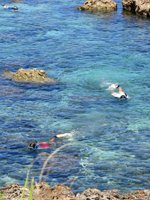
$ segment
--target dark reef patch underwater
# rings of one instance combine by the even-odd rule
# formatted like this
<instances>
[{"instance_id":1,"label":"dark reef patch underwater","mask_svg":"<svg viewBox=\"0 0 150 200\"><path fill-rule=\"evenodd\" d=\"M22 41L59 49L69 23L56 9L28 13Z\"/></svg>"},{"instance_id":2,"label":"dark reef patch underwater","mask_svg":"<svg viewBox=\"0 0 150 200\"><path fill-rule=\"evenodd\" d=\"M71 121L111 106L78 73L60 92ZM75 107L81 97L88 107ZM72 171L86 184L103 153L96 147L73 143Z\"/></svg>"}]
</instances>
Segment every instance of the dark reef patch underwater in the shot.
<instances>
[{"instance_id":1,"label":"dark reef patch underwater","mask_svg":"<svg viewBox=\"0 0 150 200\"><path fill-rule=\"evenodd\" d=\"M75 9L84 2L80 0L73 1L61 0L54 1L44 0L32 1L26 0L15 2L10 1L1 3L9 3L18 7L18 12L14 12L0 8L0 71L1 75L6 71L16 72L19 68L28 69L36 68L44 70L48 76L58 80L57 84L38 85L14 82L0 75L0 141L0 186L3 187L7 184L16 183L23 185L29 168L33 162L30 172L30 178L34 177L38 181L44 163L50 154L56 151L55 155L48 162L42 175L42 179L51 185L60 183L71 186L74 192L83 192L86 188L109 189L116 189L126 192L133 190L150 189L150 145L149 141L150 135L150 65L150 20L136 17L136 15L123 15L121 2L117 0L118 10L111 13L94 14L80 11ZM60 139L51 148L46 150L31 151L27 148L29 141L47 141L58 133L65 133L72 132L71 137ZM130 97L127 101L118 100L111 96L108 88L111 83L120 83ZM57 148L64 146L57 153Z\"/></svg>"}]
</instances>

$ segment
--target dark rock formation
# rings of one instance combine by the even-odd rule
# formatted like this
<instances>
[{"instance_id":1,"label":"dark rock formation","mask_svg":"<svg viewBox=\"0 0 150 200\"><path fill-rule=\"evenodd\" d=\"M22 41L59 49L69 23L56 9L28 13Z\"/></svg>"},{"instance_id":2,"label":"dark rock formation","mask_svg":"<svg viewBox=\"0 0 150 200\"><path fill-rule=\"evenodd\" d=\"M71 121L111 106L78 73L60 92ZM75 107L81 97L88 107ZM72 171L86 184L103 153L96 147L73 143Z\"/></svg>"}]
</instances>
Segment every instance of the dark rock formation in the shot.
<instances>
[{"instance_id":1,"label":"dark rock formation","mask_svg":"<svg viewBox=\"0 0 150 200\"><path fill-rule=\"evenodd\" d=\"M4 72L4 76L7 78L8 78L17 82L30 83L39 83L43 84L47 83L51 84L56 83L56 80L53 79L48 77L44 70L32 69L19 69L18 71L14 73L9 71Z\"/></svg>"},{"instance_id":2,"label":"dark rock formation","mask_svg":"<svg viewBox=\"0 0 150 200\"><path fill-rule=\"evenodd\" d=\"M84 4L77 8L80 10L87 10L93 12L101 12L101 11L105 12L109 12L113 11L117 9L117 4L112 0L86 0Z\"/></svg>"},{"instance_id":3,"label":"dark rock formation","mask_svg":"<svg viewBox=\"0 0 150 200\"><path fill-rule=\"evenodd\" d=\"M0 97L9 96L16 95L20 95L25 91L16 87L11 86L13 85L6 86L8 85L0 85L0 89L1 93L0 91Z\"/></svg>"},{"instance_id":4,"label":"dark rock formation","mask_svg":"<svg viewBox=\"0 0 150 200\"><path fill-rule=\"evenodd\" d=\"M150 0L122 0L123 8L126 11L128 11L134 14L140 15L146 17L150 17Z\"/></svg>"}]
</instances>

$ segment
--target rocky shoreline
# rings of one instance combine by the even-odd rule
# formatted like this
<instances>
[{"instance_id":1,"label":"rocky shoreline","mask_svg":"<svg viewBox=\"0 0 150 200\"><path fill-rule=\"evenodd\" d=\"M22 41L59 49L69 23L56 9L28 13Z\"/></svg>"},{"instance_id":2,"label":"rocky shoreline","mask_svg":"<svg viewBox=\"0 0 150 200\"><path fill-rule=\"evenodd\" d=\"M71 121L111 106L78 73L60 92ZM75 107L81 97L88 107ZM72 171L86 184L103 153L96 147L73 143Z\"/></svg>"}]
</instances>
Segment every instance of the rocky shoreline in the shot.
<instances>
[{"instance_id":1,"label":"rocky shoreline","mask_svg":"<svg viewBox=\"0 0 150 200\"><path fill-rule=\"evenodd\" d=\"M150 1L148 0L122 0L123 10L126 11L130 12L137 15L142 16L147 18L150 17Z\"/></svg>"},{"instance_id":2,"label":"rocky shoreline","mask_svg":"<svg viewBox=\"0 0 150 200\"><path fill-rule=\"evenodd\" d=\"M99 12L109 12L116 11L117 9L117 3L115 1L111 0L86 0L82 5L77 8L82 11ZM123 11L127 11L133 14L147 18L149 18L150 16L150 0L122 0Z\"/></svg>"},{"instance_id":3,"label":"rocky shoreline","mask_svg":"<svg viewBox=\"0 0 150 200\"><path fill-rule=\"evenodd\" d=\"M97 189L91 188L90 188L86 190L81 193L74 194L71 189L71 188L62 184L58 184L58 185L52 187L47 184L48 183L42 182L41 183L35 184L34 187L32 196L32 200L150 200L150 190L139 190L126 194L120 194L119 191L115 190L109 190L101 191ZM22 200L29 200L30 190L27 188L22 187L17 184L14 184L0 189L0 191L3 200L20 200L22 192L23 193L24 193Z\"/></svg>"}]
</instances>

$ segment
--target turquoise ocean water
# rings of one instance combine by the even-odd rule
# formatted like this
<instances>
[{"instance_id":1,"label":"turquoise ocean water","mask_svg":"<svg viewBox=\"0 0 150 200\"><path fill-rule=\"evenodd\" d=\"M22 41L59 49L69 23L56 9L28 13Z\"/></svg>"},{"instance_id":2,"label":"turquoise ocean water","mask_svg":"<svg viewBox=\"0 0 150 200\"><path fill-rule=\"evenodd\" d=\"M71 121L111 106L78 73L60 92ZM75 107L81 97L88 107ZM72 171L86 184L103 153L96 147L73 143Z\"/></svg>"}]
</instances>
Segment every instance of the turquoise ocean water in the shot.
<instances>
[{"instance_id":1,"label":"turquoise ocean water","mask_svg":"<svg viewBox=\"0 0 150 200\"><path fill-rule=\"evenodd\" d=\"M127 191L137 189L150 189L150 80L150 20L122 14L121 2L118 1L118 11L110 14L101 14L97 15L81 12L75 9L84 2L80 0L73 1L61 0L52 1L44 0L32 1L26 0L11 5L19 6L19 12L13 12L0 9L0 74L7 70L15 71L20 68L33 68L44 69L50 77L58 79L58 85L29 85L12 82L0 76L0 134L1 138L0 147L0 186L16 182L23 184L28 169L32 161L36 159L31 169L30 176L38 181L42 166L47 157L42 149L36 152L28 151L27 146L28 142L35 140L40 141L47 141L56 133L74 131L71 138L59 140L47 153L51 153L61 145L68 144L55 155L48 163L42 178L51 184L62 183L72 187L74 191L79 192L89 187L95 187L99 189L118 189L122 191ZM113 98L107 89L110 84L118 82L122 86L130 97L128 101L119 101ZM2 3L10 3L3 0Z\"/></svg>"}]
</instances>

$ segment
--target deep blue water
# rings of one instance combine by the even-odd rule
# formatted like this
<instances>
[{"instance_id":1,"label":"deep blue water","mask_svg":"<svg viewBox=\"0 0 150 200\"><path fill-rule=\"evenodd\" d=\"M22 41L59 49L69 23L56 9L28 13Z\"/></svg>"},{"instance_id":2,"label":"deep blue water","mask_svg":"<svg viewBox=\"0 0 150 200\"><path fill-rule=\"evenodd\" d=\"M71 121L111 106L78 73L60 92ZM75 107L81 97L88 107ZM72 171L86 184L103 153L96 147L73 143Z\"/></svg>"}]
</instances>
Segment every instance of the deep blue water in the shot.
<instances>
[{"instance_id":1,"label":"deep blue water","mask_svg":"<svg viewBox=\"0 0 150 200\"><path fill-rule=\"evenodd\" d=\"M36 159L31 170L30 177L34 177L38 181L42 166L47 157L40 155L43 151L32 152L27 149L27 143L34 140L41 141L47 141L53 136L52 132L59 133L75 131L71 138L59 140L47 153L51 153L63 144L69 144L51 159L46 167L43 178L51 184L64 183L72 187L74 191L78 192L90 187L95 187L99 189L118 189L122 191L127 191L137 189L150 189L150 80L150 21L136 17L122 14L121 4L118 0L118 11L110 14L102 14L96 15L77 11L75 8L84 2L80 0L73 1L61 0L54 1L42 0L26 0L16 4L19 8L19 12L13 12L0 9L0 74L7 70L15 71L20 68L35 68L44 69L50 77L58 79L58 85L37 85L16 83L6 79L1 75L0 80L0 134L1 138L0 147L0 186L10 183L17 182L23 185L29 165ZM107 89L110 84L118 82L122 86L130 97L129 101L119 101L113 98ZM5 0L1 3L10 3Z\"/></svg>"}]
</instances>

